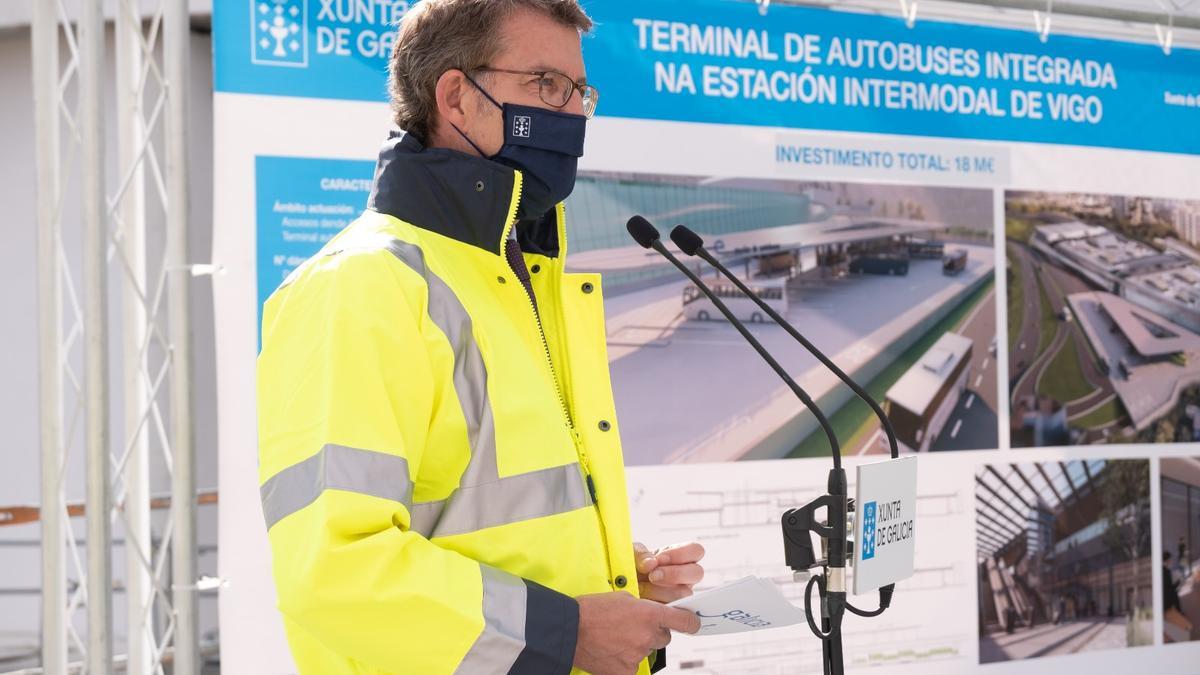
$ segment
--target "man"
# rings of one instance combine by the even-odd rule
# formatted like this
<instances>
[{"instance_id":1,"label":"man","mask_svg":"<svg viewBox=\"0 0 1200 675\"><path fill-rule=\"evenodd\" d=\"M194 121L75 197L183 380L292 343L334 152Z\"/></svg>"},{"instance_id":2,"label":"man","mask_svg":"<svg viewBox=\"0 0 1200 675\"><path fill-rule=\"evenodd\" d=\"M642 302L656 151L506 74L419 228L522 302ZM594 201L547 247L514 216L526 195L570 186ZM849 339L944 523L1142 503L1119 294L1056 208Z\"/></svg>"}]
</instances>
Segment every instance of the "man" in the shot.
<instances>
[{"instance_id":1,"label":"man","mask_svg":"<svg viewBox=\"0 0 1200 675\"><path fill-rule=\"evenodd\" d=\"M1174 609L1178 612L1182 613L1182 606L1178 592L1182 582L1171 565L1171 554L1167 551L1163 551L1162 560L1162 581L1163 603L1164 612Z\"/></svg>"},{"instance_id":2,"label":"man","mask_svg":"<svg viewBox=\"0 0 1200 675\"><path fill-rule=\"evenodd\" d=\"M259 367L260 480L279 601L294 658L303 673L647 673L674 631L698 631L697 616L662 604L690 594L701 577L702 548L694 543L652 552L632 544L620 445L608 372L599 277L565 273L566 229L562 201L571 190L587 117L594 111L598 93L586 83L579 40L592 23L574 0L426 0L405 17L392 56L390 85L397 124L409 133L393 134L382 149L367 212L290 276L265 304Z\"/></svg>"}]
</instances>

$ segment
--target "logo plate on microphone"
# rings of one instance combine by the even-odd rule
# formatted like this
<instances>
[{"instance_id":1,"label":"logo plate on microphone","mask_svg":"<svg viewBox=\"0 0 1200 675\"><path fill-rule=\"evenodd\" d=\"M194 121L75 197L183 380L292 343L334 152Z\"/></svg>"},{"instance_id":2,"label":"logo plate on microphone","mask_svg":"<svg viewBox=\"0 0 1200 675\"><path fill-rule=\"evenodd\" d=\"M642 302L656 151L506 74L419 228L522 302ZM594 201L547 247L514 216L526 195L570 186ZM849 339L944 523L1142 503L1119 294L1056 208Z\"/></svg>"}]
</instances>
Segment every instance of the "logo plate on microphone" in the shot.
<instances>
[{"instance_id":1,"label":"logo plate on microphone","mask_svg":"<svg viewBox=\"0 0 1200 675\"><path fill-rule=\"evenodd\" d=\"M913 575L915 548L916 492L917 483L916 456L858 466L855 493L859 511L854 534L858 555L854 563L853 592L858 595Z\"/></svg>"}]
</instances>

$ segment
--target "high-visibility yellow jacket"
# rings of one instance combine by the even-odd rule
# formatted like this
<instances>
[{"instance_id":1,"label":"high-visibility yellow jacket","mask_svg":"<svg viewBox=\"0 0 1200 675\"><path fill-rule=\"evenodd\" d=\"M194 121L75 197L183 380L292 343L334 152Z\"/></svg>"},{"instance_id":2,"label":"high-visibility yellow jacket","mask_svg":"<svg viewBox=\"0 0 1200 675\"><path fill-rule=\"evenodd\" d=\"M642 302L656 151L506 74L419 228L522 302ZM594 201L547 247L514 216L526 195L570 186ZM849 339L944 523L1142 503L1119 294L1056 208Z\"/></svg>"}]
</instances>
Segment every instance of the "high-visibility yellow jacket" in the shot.
<instances>
[{"instance_id":1,"label":"high-visibility yellow jacket","mask_svg":"<svg viewBox=\"0 0 1200 675\"><path fill-rule=\"evenodd\" d=\"M608 370L599 275L564 273L565 217L562 204L539 221L522 222L517 230L537 301L537 311L503 255L521 196L522 173L450 150L424 149L413 136L393 135L382 150L368 210L286 280L265 304L258 372L260 482L279 603L294 658L301 672L328 675L347 673L571 673L578 626L577 595L619 590L637 594L622 456Z\"/></svg>"}]
</instances>

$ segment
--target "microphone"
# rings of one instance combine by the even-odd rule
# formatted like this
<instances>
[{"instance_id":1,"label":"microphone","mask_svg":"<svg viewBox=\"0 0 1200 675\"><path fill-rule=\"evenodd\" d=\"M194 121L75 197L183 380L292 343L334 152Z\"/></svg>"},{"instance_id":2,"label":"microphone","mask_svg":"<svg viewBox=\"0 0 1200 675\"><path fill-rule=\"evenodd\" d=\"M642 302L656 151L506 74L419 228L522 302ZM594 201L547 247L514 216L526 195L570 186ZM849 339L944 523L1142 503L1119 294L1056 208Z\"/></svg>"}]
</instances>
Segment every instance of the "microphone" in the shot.
<instances>
[{"instance_id":1,"label":"microphone","mask_svg":"<svg viewBox=\"0 0 1200 675\"><path fill-rule=\"evenodd\" d=\"M644 248L655 250L669 261L697 286L755 350L760 356L788 386L801 402L811 410L828 439L836 469L841 471L841 453L836 435L826 417L811 398L761 345L758 341L706 284L674 256L662 243L658 230L642 216L636 214L627 221L627 230L636 242ZM843 472L842 477L842 494L845 494L845 480Z\"/></svg>"},{"instance_id":2,"label":"microphone","mask_svg":"<svg viewBox=\"0 0 1200 675\"><path fill-rule=\"evenodd\" d=\"M827 579L822 579L821 588L824 624L828 633L817 630L810 617L809 626L818 637L827 643L840 641L840 624L845 608L846 525L848 509L846 476L841 464L841 452L836 436L825 416L808 395L779 365L707 285L665 248L655 227L639 214L628 219L627 228L633 238L644 248L651 248L663 255L697 286L813 413L829 440L834 465L829 474L827 486L828 494L799 509L790 509L783 517L786 556L791 567L798 570L819 566L827 567ZM809 530L815 532L828 542L827 560L816 561L808 534ZM816 522L815 510L826 506L827 523Z\"/></svg>"},{"instance_id":3,"label":"microphone","mask_svg":"<svg viewBox=\"0 0 1200 675\"><path fill-rule=\"evenodd\" d=\"M872 397L792 325L781 316L704 248L704 241L697 233L682 225L677 225L672 231L670 237L682 252L690 256L698 256L710 264L728 279L745 295L754 302L792 337L851 389L855 394L871 408L880 421L889 442L892 458L899 458L898 447L895 433L891 422L876 400Z\"/></svg>"},{"instance_id":4,"label":"microphone","mask_svg":"<svg viewBox=\"0 0 1200 675\"><path fill-rule=\"evenodd\" d=\"M892 458L899 457L896 435L889 418L876 401L839 367L722 264L705 248L702 237L685 226L677 225L671 232L671 240L687 255L700 257L715 268L842 381L862 400L869 405L880 421L888 439ZM827 505L818 500L803 508L790 511L784 517L785 553L792 568L803 567L813 558L805 530L813 530L822 536L826 536L811 514L813 506ZM844 580L837 577L832 563L829 578L820 580L818 587L821 596L840 590L845 610L863 617L878 616L889 607L894 591L894 583L879 588L880 604L879 609L867 611L859 609L846 600ZM833 547L845 541L845 529L834 533L830 537L830 562L834 559ZM831 496L835 494L835 473L831 472L829 490ZM844 473L841 477L841 494L846 494ZM816 634L823 637L820 631L810 624ZM806 587L806 601L810 589ZM797 519L789 521L789 516L793 516Z\"/></svg>"},{"instance_id":5,"label":"microphone","mask_svg":"<svg viewBox=\"0 0 1200 675\"><path fill-rule=\"evenodd\" d=\"M828 475L827 494L799 508L789 509L782 518L786 562L796 573L806 573L814 567L825 567L824 573L810 577L804 593L807 622L812 633L822 641L823 668L826 675L841 675L843 671L841 624L846 610L864 617L879 615L890 605L894 584L880 588L880 608L870 611L859 610L848 601L845 571L847 559L847 513L854 508L848 498L846 475L841 465L836 439L830 439L834 452L834 465ZM899 457L897 441L890 421L876 401L814 345L710 254L704 247L703 238L681 224L672 230L671 239L687 255L701 257L721 273L872 408L886 433L893 458ZM657 230L641 216L633 216L626 227L642 247L655 249L689 277L726 317L769 362L773 361L707 286L665 249L659 239ZM827 543L827 559L817 561L809 536L813 531ZM818 628L809 609L814 584L820 596L821 624ZM819 522L815 511L823 506L826 510L826 521ZM819 421L824 417L814 409ZM790 383L791 379L780 373Z\"/></svg>"}]
</instances>

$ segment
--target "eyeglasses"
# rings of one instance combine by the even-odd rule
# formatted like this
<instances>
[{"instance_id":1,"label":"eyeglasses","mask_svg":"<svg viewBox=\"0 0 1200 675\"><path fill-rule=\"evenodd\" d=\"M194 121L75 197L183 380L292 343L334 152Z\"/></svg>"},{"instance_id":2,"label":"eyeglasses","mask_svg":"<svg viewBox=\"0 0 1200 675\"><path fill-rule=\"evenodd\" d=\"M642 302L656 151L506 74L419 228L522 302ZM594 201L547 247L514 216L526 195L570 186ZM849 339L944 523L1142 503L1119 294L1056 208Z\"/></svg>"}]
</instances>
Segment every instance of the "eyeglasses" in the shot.
<instances>
[{"instance_id":1,"label":"eyeglasses","mask_svg":"<svg viewBox=\"0 0 1200 675\"><path fill-rule=\"evenodd\" d=\"M583 108L583 114L589 119L594 116L600 94L596 88L588 84L579 84L566 75L556 71L527 71L485 67L474 68L478 72L494 72L510 74L536 76L538 80L540 97L543 102L555 108L562 108L568 103L574 91L579 90Z\"/></svg>"}]
</instances>

